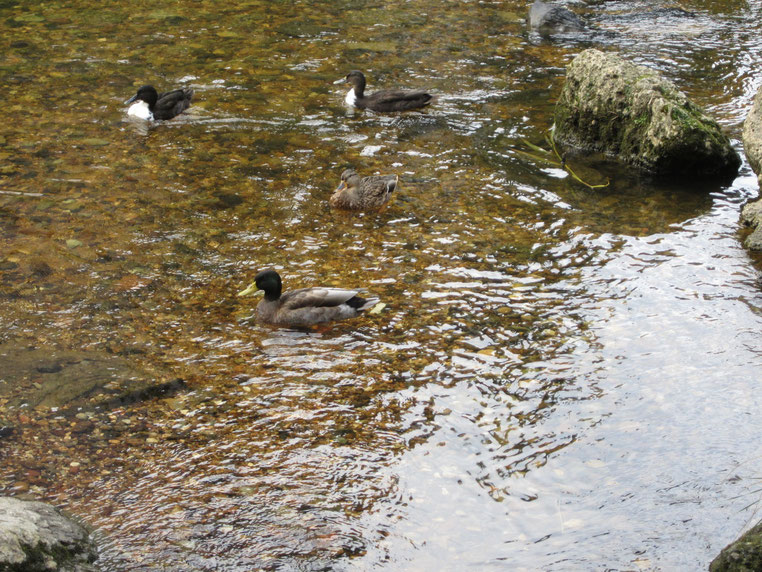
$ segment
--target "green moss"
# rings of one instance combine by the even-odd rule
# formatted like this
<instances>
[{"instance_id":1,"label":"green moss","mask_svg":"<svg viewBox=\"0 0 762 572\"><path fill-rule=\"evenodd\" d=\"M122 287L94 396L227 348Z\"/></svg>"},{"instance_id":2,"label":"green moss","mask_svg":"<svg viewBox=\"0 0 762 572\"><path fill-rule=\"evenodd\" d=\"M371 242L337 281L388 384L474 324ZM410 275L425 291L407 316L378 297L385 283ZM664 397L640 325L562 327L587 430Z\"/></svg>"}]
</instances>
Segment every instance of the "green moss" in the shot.
<instances>
[{"instance_id":1,"label":"green moss","mask_svg":"<svg viewBox=\"0 0 762 572\"><path fill-rule=\"evenodd\" d=\"M710 572L754 572L762 570L762 522L761 522L723 550L712 562L709 568Z\"/></svg>"},{"instance_id":2,"label":"green moss","mask_svg":"<svg viewBox=\"0 0 762 572\"><path fill-rule=\"evenodd\" d=\"M644 128L648 126L651 120L650 114L646 113L642 113L631 120L633 124L639 127Z\"/></svg>"},{"instance_id":3,"label":"green moss","mask_svg":"<svg viewBox=\"0 0 762 572\"><path fill-rule=\"evenodd\" d=\"M699 131L710 136L712 136L717 127L715 123L709 120L695 109L687 108L683 106L676 105L672 107L671 116L674 121L683 125L688 129Z\"/></svg>"},{"instance_id":4,"label":"green moss","mask_svg":"<svg viewBox=\"0 0 762 572\"><path fill-rule=\"evenodd\" d=\"M41 543L34 546L22 544L21 548L24 552L26 556L25 560L21 563L15 564L5 564L2 570L6 572L46 572L50 569L47 563L53 560L57 565L57 569L67 569L66 565L78 561L77 556L80 552L80 548L88 549L85 547L75 546L71 548L67 548L59 544L49 547Z\"/></svg>"}]
</instances>

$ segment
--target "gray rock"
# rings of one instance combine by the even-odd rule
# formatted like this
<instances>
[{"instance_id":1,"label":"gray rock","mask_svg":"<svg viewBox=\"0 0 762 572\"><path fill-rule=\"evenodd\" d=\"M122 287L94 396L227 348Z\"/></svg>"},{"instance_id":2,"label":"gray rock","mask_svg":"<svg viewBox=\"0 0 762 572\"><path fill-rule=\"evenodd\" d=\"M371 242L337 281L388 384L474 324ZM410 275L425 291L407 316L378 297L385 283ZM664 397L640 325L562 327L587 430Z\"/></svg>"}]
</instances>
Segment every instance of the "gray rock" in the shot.
<instances>
[{"instance_id":1,"label":"gray rock","mask_svg":"<svg viewBox=\"0 0 762 572\"><path fill-rule=\"evenodd\" d=\"M740 157L715 121L709 117L670 82L651 69L627 62L616 55L589 48L577 56L568 67L567 78L556 106L554 136L555 142L585 152L603 152L646 171L659 175L730 178L736 174L741 163Z\"/></svg>"},{"instance_id":2,"label":"gray rock","mask_svg":"<svg viewBox=\"0 0 762 572\"><path fill-rule=\"evenodd\" d=\"M744 123L743 130L743 143L746 156L752 168L757 175L760 187L762 187L762 86L757 92L751 109ZM762 250L762 204L762 200L746 204L741 213L741 222L745 225L754 229L745 241L745 246L752 250Z\"/></svg>"},{"instance_id":3,"label":"gray rock","mask_svg":"<svg viewBox=\"0 0 762 572\"><path fill-rule=\"evenodd\" d=\"M42 502L26 501L8 497L0 497L0 570L11 572L42 572L54 570L60 572L94 572L98 570L93 563L97 557L94 545L87 531L83 527L62 515L56 508Z\"/></svg>"},{"instance_id":4,"label":"gray rock","mask_svg":"<svg viewBox=\"0 0 762 572\"><path fill-rule=\"evenodd\" d=\"M530 28L542 34L546 35L558 33L579 32L586 28L585 22L572 12L563 6L549 4L540 0L537 0L530 6L528 16L528 23Z\"/></svg>"},{"instance_id":5,"label":"gray rock","mask_svg":"<svg viewBox=\"0 0 762 572\"><path fill-rule=\"evenodd\" d=\"M746 204L742 210L741 215L741 221L744 225L753 229L751 234L745 240L744 245L751 250L762 250L762 217L762 199Z\"/></svg>"},{"instance_id":6,"label":"gray rock","mask_svg":"<svg viewBox=\"0 0 762 572\"><path fill-rule=\"evenodd\" d=\"M16 428L14 424L8 420L0 416L0 439L10 435L14 432Z\"/></svg>"},{"instance_id":7,"label":"gray rock","mask_svg":"<svg viewBox=\"0 0 762 572\"><path fill-rule=\"evenodd\" d=\"M726 547L722 551L711 563L709 568L710 572L754 572L762 570L762 523L759 523L743 535L737 540Z\"/></svg>"},{"instance_id":8,"label":"gray rock","mask_svg":"<svg viewBox=\"0 0 762 572\"><path fill-rule=\"evenodd\" d=\"M752 107L743 125L743 143L746 156L752 168L762 183L762 87L760 87L755 96Z\"/></svg>"}]
</instances>

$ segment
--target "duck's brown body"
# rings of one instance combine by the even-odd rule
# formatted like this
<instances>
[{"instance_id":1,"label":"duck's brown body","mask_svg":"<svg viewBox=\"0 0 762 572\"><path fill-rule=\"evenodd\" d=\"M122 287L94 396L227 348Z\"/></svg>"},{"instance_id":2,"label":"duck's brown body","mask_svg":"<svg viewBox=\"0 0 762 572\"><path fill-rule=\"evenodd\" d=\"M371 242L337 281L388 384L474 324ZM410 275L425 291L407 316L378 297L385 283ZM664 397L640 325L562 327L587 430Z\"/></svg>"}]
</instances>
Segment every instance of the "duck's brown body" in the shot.
<instances>
[{"instance_id":1,"label":"duck's brown body","mask_svg":"<svg viewBox=\"0 0 762 572\"><path fill-rule=\"evenodd\" d=\"M329 199L329 203L332 207L351 210L375 210L384 206L390 199L398 184L399 179L397 175L370 176L361 178L353 169L347 169L342 173L340 185Z\"/></svg>"}]
</instances>

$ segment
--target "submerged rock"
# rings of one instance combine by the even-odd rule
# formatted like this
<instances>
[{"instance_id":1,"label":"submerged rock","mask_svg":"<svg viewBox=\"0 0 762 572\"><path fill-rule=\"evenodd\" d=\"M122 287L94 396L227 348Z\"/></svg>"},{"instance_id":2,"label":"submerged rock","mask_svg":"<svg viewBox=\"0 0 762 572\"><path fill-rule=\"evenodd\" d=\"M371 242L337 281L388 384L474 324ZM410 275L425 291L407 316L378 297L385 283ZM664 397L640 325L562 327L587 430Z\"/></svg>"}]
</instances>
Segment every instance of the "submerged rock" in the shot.
<instances>
[{"instance_id":1,"label":"submerged rock","mask_svg":"<svg viewBox=\"0 0 762 572\"><path fill-rule=\"evenodd\" d=\"M762 250L762 199L749 203L744 206L742 210L740 219L742 224L752 229L751 233L746 239L744 243L745 247L751 250Z\"/></svg>"},{"instance_id":2,"label":"submerged rock","mask_svg":"<svg viewBox=\"0 0 762 572\"><path fill-rule=\"evenodd\" d=\"M584 30L586 26L585 22L575 14L563 6L549 4L540 0L537 0L530 6L528 16L528 23L530 28L544 35L549 35L559 33L578 32Z\"/></svg>"},{"instance_id":3,"label":"submerged rock","mask_svg":"<svg viewBox=\"0 0 762 572\"><path fill-rule=\"evenodd\" d=\"M165 397L183 389L186 384L180 379L164 379L163 372L147 371L137 366L137 360L94 350L60 350L49 347L30 348L24 345L10 342L0 345L0 361L3 365L2 380L6 383L0 384L0 399L6 402L6 411L22 408L56 408L59 415L85 410L101 408L110 409L131 403L161 396ZM5 425L0 418L0 437Z\"/></svg>"},{"instance_id":4,"label":"submerged rock","mask_svg":"<svg viewBox=\"0 0 762 572\"><path fill-rule=\"evenodd\" d=\"M750 572L762 570L762 521L747 532L738 539L723 549L719 555L712 561L709 568L710 572Z\"/></svg>"},{"instance_id":5,"label":"submerged rock","mask_svg":"<svg viewBox=\"0 0 762 572\"><path fill-rule=\"evenodd\" d=\"M603 152L644 170L659 175L679 175L695 177L733 177L737 172L742 161L718 125L671 83L653 70L627 62L616 55L589 48L577 56L568 67L567 78L555 110L554 138L557 142L585 152Z\"/></svg>"},{"instance_id":6,"label":"submerged rock","mask_svg":"<svg viewBox=\"0 0 762 572\"><path fill-rule=\"evenodd\" d=\"M95 548L87 530L72 520L64 516L55 508L42 502L26 501L8 497L0 497L0 570L34 572L52 571L67 572L93 572L98 569L92 564L97 558Z\"/></svg>"},{"instance_id":7,"label":"submerged rock","mask_svg":"<svg viewBox=\"0 0 762 572\"><path fill-rule=\"evenodd\" d=\"M0 416L0 439L7 436L12 434L15 429L15 425L6 419Z\"/></svg>"}]
</instances>

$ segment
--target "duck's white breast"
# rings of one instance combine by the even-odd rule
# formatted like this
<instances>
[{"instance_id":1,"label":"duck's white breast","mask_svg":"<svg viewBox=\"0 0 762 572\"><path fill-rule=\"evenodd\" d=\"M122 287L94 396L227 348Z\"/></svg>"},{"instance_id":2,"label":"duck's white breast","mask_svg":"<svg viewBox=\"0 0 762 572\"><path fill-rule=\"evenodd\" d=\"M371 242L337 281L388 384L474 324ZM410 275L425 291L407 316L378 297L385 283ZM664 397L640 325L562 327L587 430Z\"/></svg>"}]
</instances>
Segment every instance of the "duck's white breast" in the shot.
<instances>
[{"instance_id":1,"label":"duck's white breast","mask_svg":"<svg viewBox=\"0 0 762 572\"><path fill-rule=\"evenodd\" d=\"M356 98L355 92L353 87L352 89L350 89L345 97L345 101L348 105L353 106L355 106Z\"/></svg>"},{"instance_id":2,"label":"duck's white breast","mask_svg":"<svg viewBox=\"0 0 762 572\"><path fill-rule=\"evenodd\" d=\"M144 101L137 101L131 105L127 112L129 116L133 116L142 119L149 120L153 120L153 113L149 110L148 103Z\"/></svg>"}]
</instances>

